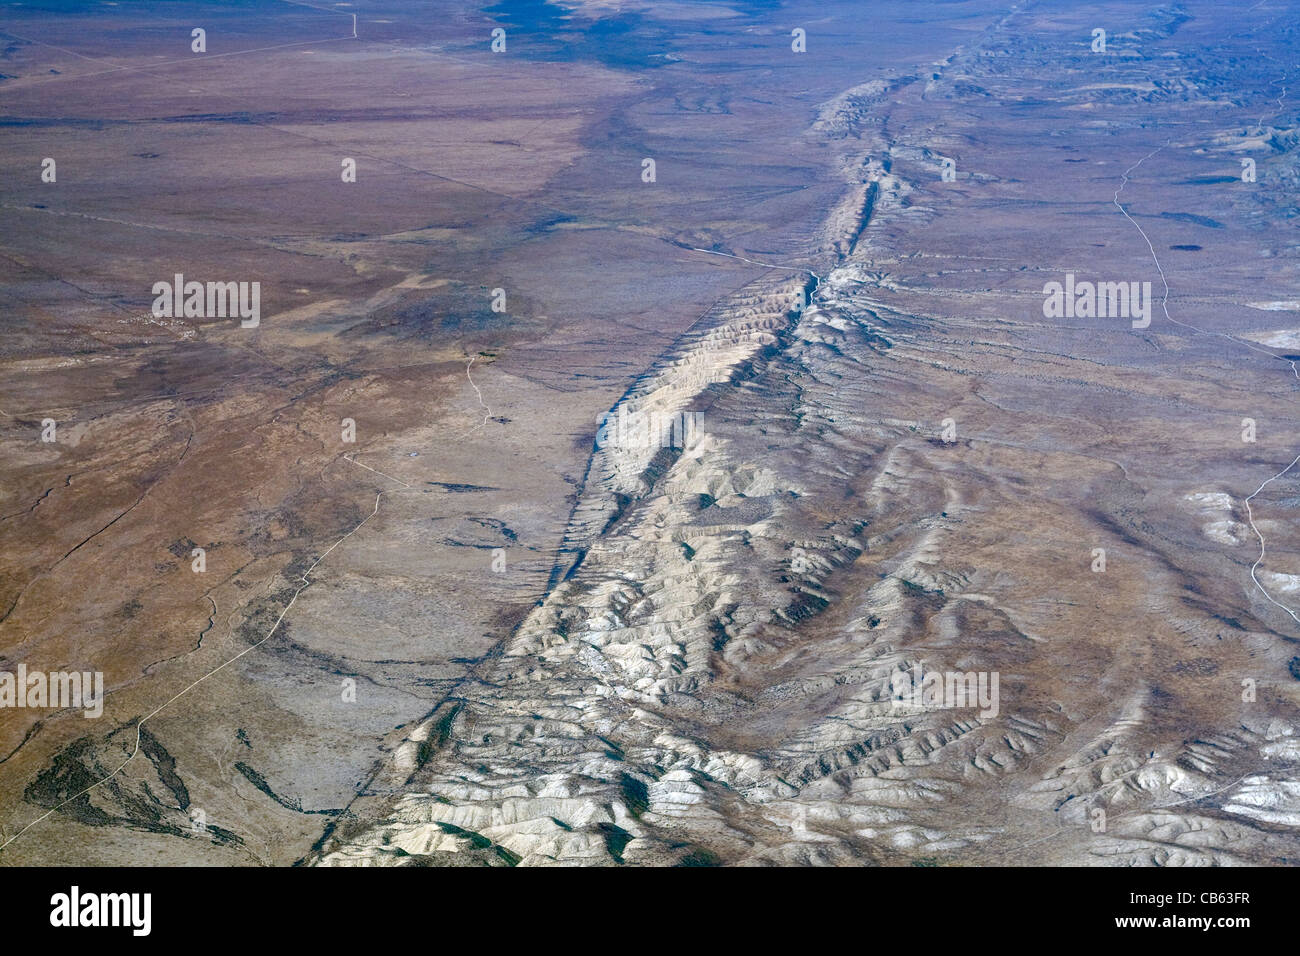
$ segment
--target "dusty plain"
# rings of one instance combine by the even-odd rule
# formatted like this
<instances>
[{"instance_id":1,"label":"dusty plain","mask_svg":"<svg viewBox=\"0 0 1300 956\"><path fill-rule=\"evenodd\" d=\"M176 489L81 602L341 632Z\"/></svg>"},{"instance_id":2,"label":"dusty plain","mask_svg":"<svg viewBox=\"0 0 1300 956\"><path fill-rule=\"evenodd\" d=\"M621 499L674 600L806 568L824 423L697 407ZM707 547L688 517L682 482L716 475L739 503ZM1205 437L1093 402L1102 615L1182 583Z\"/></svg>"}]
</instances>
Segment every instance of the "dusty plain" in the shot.
<instances>
[{"instance_id":1,"label":"dusty plain","mask_svg":"<svg viewBox=\"0 0 1300 956\"><path fill-rule=\"evenodd\" d=\"M331 9L260 0L238 4L8 4L0 7L0 462L0 669L103 671L105 713L0 708L0 863L205 865L1290 864L1300 850L1300 551L1296 542L1298 274L1296 11L1271 0L1240 14L1213 3L932 2L447 4L361 1ZM261 281L261 322L153 317L151 286L173 277ZM1151 319L1045 316L1043 286L1068 274L1095 281L1152 282ZM998 710L898 707L890 680L913 669L999 675ZM598 416L616 410L699 415L703 433L686 449L597 444ZM193 26L207 29L207 53L189 52ZM40 181L41 158L57 158L57 183Z\"/></svg>"}]
</instances>

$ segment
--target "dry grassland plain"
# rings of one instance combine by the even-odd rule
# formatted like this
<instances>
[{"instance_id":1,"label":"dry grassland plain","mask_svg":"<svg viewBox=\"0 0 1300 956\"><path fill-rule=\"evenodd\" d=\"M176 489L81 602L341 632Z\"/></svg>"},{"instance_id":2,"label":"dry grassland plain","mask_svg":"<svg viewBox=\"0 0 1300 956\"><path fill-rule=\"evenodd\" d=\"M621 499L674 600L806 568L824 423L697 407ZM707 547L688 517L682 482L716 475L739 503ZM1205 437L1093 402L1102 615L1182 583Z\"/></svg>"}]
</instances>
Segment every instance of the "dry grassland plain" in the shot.
<instances>
[{"instance_id":1,"label":"dry grassland plain","mask_svg":"<svg viewBox=\"0 0 1300 956\"><path fill-rule=\"evenodd\" d=\"M472 5L398 0L121 3L0 3L0 865L1288 864L1300 854L1300 427L1298 22L1288 4L929 0L656 3L583 0ZM95 701L53 695L63 673L102 679ZM225 311L207 283L243 283Z\"/></svg>"}]
</instances>

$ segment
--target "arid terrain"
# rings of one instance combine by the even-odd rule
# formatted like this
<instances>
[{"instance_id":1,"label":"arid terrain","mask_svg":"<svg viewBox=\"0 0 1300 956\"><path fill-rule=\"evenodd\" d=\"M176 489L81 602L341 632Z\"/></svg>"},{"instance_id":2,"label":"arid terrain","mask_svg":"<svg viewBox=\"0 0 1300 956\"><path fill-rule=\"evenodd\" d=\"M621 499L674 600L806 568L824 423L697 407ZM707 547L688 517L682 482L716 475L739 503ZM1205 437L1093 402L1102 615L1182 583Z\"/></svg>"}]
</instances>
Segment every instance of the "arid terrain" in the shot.
<instances>
[{"instance_id":1,"label":"arid terrain","mask_svg":"<svg viewBox=\"0 0 1300 956\"><path fill-rule=\"evenodd\" d=\"M538 0L481 7L395 0L0 4L0 673L102 673L102 711L0 697L0 865L1283 865L1300 857L1300 239L1300 29L1296 5L968 0L681 2ZM259 317L175 307L154 286L185 281L259 283Z\"/></svg>"}]
</instances>

